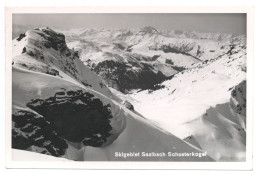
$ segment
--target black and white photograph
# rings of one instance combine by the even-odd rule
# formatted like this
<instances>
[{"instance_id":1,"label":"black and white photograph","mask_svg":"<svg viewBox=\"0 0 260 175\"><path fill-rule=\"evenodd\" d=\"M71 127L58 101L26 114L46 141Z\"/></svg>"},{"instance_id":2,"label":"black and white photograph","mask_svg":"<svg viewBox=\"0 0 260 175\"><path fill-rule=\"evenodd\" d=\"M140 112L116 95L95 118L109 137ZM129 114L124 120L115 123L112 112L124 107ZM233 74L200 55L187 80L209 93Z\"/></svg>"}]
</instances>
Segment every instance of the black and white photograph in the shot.
<instances>
[{"instance_id":1,"label":"black and white photograph","mask_svg":"<svg viewBox=\"0 0 260 175\"><path fill-rule=\"evenodd\" d=\"M249 115L247 95L249 62L248 51L248 14L244 12L238 13L141 13L89 13L86 9L86 13L56 13L52 12L36 13L12 13L8 31L12 39L10 51L11 82L10 132L10 160L21 162L31 161L75 163L86 162L136 162L140 163L159 162L245 162L251 160L251 142L248 146L248 126L253 125Z\"/></svg>"}]
</instances>

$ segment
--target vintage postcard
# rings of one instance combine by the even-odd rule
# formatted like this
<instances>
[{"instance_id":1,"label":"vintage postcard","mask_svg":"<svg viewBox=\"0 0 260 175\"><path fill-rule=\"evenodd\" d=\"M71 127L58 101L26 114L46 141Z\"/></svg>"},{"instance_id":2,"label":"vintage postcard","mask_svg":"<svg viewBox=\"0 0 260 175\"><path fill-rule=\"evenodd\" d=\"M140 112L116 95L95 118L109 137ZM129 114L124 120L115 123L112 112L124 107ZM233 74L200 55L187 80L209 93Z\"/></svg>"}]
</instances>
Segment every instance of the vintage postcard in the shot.
<instances>
[{"instance_id":1,"label":"vintage postcard","mask_svg":"<svg viewBox=\"0 0 260 175\"><path fill-rule=\"evenodd\" d=\"M22 8L8 7L6 11L6 84L7 93L6 110L6 167L11 168L66 168L101 169L222 169L245 170L252 169L252 99L253 27L253 8L249 7L185 7L134 7L63 7L26 7Z\"/></svg>"}]
</instances>

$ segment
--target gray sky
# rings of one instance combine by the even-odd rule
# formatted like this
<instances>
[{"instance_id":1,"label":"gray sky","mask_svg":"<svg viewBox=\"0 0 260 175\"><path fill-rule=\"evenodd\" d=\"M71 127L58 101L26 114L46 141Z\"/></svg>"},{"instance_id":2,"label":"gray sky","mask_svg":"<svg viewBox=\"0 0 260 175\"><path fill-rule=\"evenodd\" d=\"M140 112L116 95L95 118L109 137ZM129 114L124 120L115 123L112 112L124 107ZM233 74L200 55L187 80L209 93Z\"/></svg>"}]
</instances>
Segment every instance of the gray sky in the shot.
<instances>
[{"instance_id":1,"label":"gray sky","mask_svg":"<svg viewBox=\"0 0 260 175\"><path fill-rule=\"evenodd\" d=\"M150 26L154 27L158 29L169 30L175 29L184 30L193 30L203 32L216 32L227 33L242 34L246 34L246 14L186 14L176 14L172 13L164 14L90 14L84 13L86 14L13 14L13 24L17 24L30 25L37 27L41 27L46 26L56 28L66 29L71 28L108 28L112 29L123 28L137 28L141 27Z\"/></svg>"}]
</instances>

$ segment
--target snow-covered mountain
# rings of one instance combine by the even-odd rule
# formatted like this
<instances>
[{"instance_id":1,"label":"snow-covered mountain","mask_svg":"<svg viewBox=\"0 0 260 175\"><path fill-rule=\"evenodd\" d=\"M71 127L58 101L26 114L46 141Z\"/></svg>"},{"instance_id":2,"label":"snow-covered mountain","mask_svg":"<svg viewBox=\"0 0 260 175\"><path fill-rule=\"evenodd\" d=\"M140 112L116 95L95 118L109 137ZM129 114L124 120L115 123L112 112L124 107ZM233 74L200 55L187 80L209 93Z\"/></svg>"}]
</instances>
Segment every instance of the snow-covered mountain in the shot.
<instances>
[{"instance_id":1,"label":"snow-covered mountain","mask_svg":"<svg viewBox=\"0 0 260 175\"><path fill-rule=\"evenodd\" d=\"M133 161L148 160L195 161L214 161L209 155L203 156L151 156L155 153L169 152L174 154L193 153L201 155L204 151L190 143L181 139L170 133L158 127L142 116L134 110L130 110L119 102L123 101L109 89L103 80L86 66L83 63L79 58L79 53L73 49L69 49L65 41L65 36L48 28L37 28L28 31L13 40L12 75L12 148L30 151L79 161L96 160L129 160ZM130 157L121 157L115 156L115 152L144 152L146 156Z\"/></svg>"},{"instance_id":2,"label":"snow-covered mountain","mask_svg":"<svg viewBox=\"0 0 260 175\"><path fill-rule=\"evenodd\" d=\"M85 66L81 62L78 57L78 53L68 48L65 41L65 37L63 34L54 32L53 30L46 28L37 28L39 29L30 30L13 40L13 66L47 74L59 77L78 84L81 86L90 87L109 97L114 98L113 95L99 77Z\"/></svg>"},{"instance_id":3,"label":"snow-covered mountain","mask_svg":"<svg viewBox=\"0 0 260 175\"><path fill-rule=\"evenodd\" d=\"M195 145L203 150L207 151L210 156L219 161L241 161L245 160L246 138L246 52L246 45L228 45L224 47L225 53L217 57L206 60L195 64L183 71L174 75L171 79L159 84L157 90L145 90L126 95L114 90L112 91L118 96L131 102L136 110L158 126Z\"/></svg>"},{"instance_id":4,"label":"snow-covered mountain","mask_svg":"<svg viewBox=\"0 0 260 175\"><path fill-rule=\"evenodd\" d=\"M246 37L242 35L240 36L228 34L219 34L177 31L159 31L152 27L144 27L144 28L132 30L126 29L116 30L102 29L98 30L93 29L64 31L66 36L69 48L74 49L79 52L79 57L85 65L93 70L104 79L109 86L118 90L124 93L128 93L135 89L154 89L154 86L170 78L175 74L188 68L192 65L227 53L229 49L229 45L245 45Z\"/></svg>"}]
</instances>

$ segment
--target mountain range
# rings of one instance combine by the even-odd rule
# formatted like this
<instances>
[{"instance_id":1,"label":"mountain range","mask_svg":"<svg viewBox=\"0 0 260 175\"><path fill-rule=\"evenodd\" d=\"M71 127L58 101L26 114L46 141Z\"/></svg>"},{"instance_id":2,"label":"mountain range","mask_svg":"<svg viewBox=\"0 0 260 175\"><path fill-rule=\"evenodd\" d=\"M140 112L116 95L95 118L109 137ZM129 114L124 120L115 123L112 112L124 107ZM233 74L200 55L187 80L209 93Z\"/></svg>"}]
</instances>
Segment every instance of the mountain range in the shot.
<instances>
[{"instance_id":1,"label":"mountain range","mask_svg":"<svg viewBox=\"0 0 260 175\"><path fill-rule=\"evenodd\" d=\"M101 160L153 161L157 160L170 161L245 161L246 139L246 36L241 35L189 32L177 30L173 31L160 31L152 27L131 30L127 29L114 30L106 29L78 29L64 30L45 27L27 30L13 39L12 74L12 148L30 151L78 161ZM200 153L207 152L207 156L201 157L115 157L115 152L193 152Z\"/></svg>"}]
</instances>

